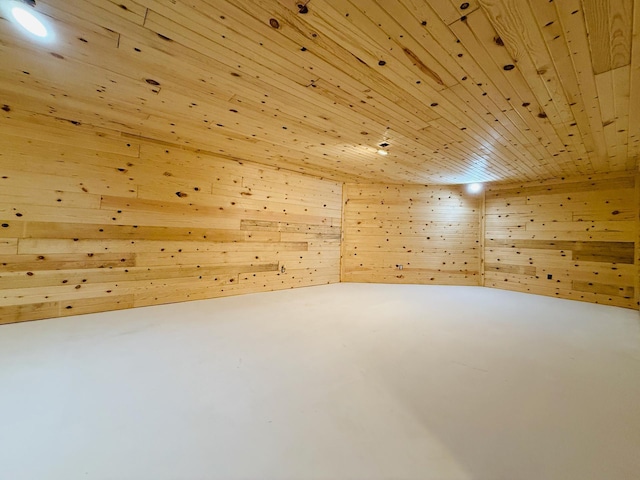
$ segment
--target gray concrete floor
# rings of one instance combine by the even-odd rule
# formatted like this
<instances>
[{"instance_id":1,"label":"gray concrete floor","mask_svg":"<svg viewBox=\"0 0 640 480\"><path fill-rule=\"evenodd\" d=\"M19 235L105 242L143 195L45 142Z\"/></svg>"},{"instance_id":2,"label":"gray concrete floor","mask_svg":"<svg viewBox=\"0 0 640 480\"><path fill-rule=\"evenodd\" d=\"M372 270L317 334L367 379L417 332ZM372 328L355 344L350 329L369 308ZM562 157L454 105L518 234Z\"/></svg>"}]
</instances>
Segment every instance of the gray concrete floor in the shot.
<instances>
[{"instance_id":1,"label":"gray concrete floor","mask_svg":"<svg viewBox=\"0 0 640 480\"><path fill-rule=\"evenodd\" d=\"M608 480L640 478L640 322L635 311L475 287L451 287L339 284L333 285L50 320L0 327L0 479L22 480L127 479L135 480L246 479L365 479Z\"/></svg>"}]
</instances>

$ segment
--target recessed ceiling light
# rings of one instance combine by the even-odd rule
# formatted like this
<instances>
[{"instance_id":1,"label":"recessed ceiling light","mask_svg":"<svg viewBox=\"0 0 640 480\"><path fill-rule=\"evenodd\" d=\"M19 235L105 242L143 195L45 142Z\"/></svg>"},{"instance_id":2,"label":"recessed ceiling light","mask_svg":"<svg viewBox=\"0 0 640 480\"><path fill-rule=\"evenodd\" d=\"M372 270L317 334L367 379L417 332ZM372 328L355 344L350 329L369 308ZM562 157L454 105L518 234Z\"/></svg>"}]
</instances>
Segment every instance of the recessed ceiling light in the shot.
<instances>
[{"instance_id":1,"label":"recessed ceiling light","mask_svg":"<svg viewBox=\"0 0 640 480\"><path fill-rule=\"evenodd\" d=\"M31 12L24 7L20 6L14 6L11 10L11 14L18 24L30 33L38 37L43 38L47 37L48 33L47 29L43 23Z\"/></svg>"},{"instance_id":2,"label":"recessed ceiling light","mask_svg":"<svg viewBox=\"0 0 640 480\"><path fill-rule=\"evenodd\" d=\"M469 193L479 193L481 190L482 192L483 185L480 183L472 183L467 185L467 189Z\"/></svg>"},{"instance_id":3,"label":"recessed ceiling light","mask_svg":"<svg viewBox=\"0 0 640 480\"><path fill-rule=\"evenodd\" d=\"M377 150L377 153L384 156L388 155L388 151L382 149L378 149L380 150Z\"/></svg>"}]
</instances>

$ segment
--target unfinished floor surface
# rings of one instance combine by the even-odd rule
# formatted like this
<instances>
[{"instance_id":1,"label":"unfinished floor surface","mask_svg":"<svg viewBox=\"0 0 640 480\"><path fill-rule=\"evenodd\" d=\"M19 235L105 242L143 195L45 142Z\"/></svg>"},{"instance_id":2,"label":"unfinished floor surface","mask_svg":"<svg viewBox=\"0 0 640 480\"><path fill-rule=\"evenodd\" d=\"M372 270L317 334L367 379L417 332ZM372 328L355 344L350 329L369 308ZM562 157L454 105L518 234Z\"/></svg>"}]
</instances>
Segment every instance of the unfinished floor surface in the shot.
<instances>
[{"instance_id":1,"label":"unfinished floor surface","mask_svg":"<svg viewBox=\"0 0 640 480\"><path fill-rule=\"evenodd\" d=\"M640 470L640 332L637 311L476 287L339 284L325 286L0 326L0 479L156 479L454 479L609 480L638 478Z\"/></svg>"}]
</instances>

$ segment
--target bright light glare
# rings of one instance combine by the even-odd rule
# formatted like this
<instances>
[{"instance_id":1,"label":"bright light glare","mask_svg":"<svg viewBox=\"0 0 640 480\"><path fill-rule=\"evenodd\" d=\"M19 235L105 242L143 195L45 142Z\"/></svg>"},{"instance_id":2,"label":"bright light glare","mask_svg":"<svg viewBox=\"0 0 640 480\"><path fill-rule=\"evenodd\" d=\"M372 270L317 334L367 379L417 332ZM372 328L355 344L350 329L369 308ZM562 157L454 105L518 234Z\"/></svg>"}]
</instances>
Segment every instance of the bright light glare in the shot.
<instances>
[{"instance_id":1,"label":"bright light glare","mask_svg":"<svg viewBox=\"0 0 640 480\"><path fill-rule=\"evenodd\" d=\"M33 35L43 38L47 36L48 34L47 30L43 23L30 12L20 7L13 7L11 12L16 21L25 29Z\"/></svg>"},{"instance_id":2,"label":"bright light glare","mask_svg":"<svg viewBox=\"0 0 640 480\"><path fill-rule=\"evenodd\" d=\"M479 193L482 189L483 188L482 184L478 183L470 183L472 184L468 184L467 187L469 193Z\"/></svg>"},{"instance_id":3,"label":"bright light glare","mask_svg":"<svg viewBox=\"0 0 640 480\"><path fill-rule=\"evenodd\" d=\"M380 149L376 151L378 152L377 153L384 156L388 155L388 152L385 150Z\"/></svg>"}]
</instances>

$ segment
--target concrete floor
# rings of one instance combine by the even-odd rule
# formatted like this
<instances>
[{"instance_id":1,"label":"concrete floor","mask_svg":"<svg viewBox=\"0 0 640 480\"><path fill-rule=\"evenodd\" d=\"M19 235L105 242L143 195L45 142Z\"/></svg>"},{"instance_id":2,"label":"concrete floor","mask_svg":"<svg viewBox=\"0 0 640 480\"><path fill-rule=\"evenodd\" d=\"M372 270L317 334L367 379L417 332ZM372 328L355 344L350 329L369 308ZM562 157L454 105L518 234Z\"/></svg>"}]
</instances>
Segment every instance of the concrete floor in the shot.
<instances>
[{"instance_id":1,"label":"concrete floor","mask_svg":"<svg viewBox=\"0 0 640 480\"><path fill-rule=\"evenodd\" d=\"M250 479L345 479L628 480L640 478L640 322L635 311L483 288L339 284L27 323L0 327L0 479L22 480L129 479L133 480Z\"/></svg>"}]
</instances>

